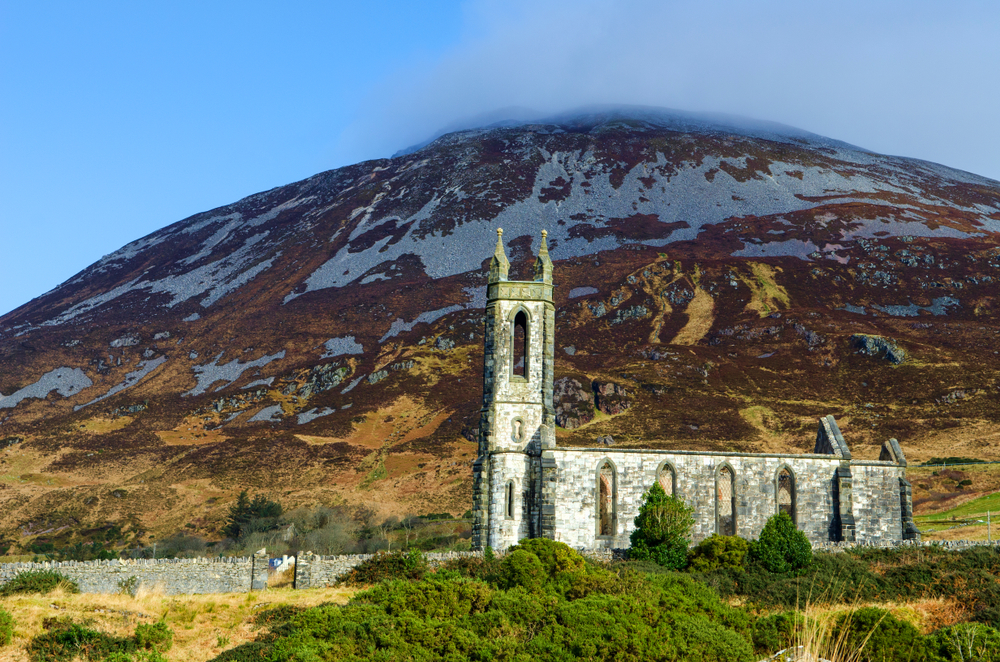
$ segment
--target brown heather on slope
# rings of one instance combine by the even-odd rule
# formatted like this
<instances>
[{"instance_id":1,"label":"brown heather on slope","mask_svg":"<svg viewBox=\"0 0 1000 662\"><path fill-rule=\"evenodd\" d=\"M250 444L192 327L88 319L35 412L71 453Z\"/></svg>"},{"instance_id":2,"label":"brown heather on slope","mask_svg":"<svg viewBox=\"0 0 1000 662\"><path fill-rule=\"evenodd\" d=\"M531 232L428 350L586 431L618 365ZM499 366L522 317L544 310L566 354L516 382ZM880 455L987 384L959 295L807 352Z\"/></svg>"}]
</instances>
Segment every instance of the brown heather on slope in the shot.
<instances>
[{"instance_id":1,"label":"brown heather on slope","mask_svg":"<svg viewBox=\"0 0 1000 662\"><path fill-rule=\"evenodd\" d=\"M1000 459L994 427L1000 418L997 298L1000 258L1000 184L930 163L882 156L782 127L758 130L637 113L635 117L587 115L539 124L463 132L443 137L417 152L331 171L187 219L130 244L0 321L0 543L70 542L113 521L146 540L184 529L214 537L230 503L242 488L278 499L288 508L313 503L366 505L385 515L468 510L481 389L484 268L499 226L504 226L514 279L528 276L540 230L548 229L556 282L556 376L619 384L630 394L630 409L557 434L559 444L585 446L608 434L620 445L703 450L810 451L819 415L835 414L856 456L874 458L886 438L898 437L911 464L944 454ZM882 336L906 352L902 364L858 353L855 335Z\"/></svg>"}]
</instances>

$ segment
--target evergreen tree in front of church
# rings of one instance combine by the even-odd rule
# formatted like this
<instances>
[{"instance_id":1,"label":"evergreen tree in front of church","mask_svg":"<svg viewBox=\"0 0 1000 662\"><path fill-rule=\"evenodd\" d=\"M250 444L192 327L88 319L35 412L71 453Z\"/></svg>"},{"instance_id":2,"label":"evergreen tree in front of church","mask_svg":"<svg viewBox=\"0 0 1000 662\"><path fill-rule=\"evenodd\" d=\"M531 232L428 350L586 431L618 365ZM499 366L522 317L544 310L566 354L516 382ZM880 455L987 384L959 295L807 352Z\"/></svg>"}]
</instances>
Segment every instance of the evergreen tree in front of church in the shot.
<instances>
[{"instance_id":1,"label":"evergreen tree in front of church","mask_svg":"<svg viewBox=\"0 0 1000 662\"><path fill-rule=\"evenodd\" d=\"M635 529L630 536L631 548L628 555L633 559L652 561L667 568L679 570L687 566L687 552L690 541L690 533L694 523L693 509L673 495L668 495L657 480L649 490L645 492L638 516L634 519Z\"/></svg>"}]
</instances>

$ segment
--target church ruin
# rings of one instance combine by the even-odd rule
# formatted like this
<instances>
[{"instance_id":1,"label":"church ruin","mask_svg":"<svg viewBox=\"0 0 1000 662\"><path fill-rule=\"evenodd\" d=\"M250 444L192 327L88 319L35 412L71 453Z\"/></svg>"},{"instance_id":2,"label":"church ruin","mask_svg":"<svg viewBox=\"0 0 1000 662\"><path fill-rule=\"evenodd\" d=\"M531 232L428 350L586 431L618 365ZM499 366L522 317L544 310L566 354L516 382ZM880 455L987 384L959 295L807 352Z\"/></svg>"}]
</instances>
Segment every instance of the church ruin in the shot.
<instances>
[{"instance_id":1,"label":"church ruin","mask_svg":"<svg viewBox=\"0 0 1000 662\"><path fill-rule=\"evenodd\" d=\"M478 455L474 465L473 549L506 549L524 538L541 537L558 540L578 549L627 548L644 492L655 482L694 508L694 542L716 533L756 539L769 517L785 510L811 541L895 541L920 538L912 518L911 489L905 477L906 460L895 438L884 444L878 461L854 460L833 416L821 417L813 454L774 454L556 447L553 400L555 309L553 301L553 268L543 232L532 281L508 281L509 264L500 231L489 271L485 325L484 377Z\"/></svg>"}]
</instances>

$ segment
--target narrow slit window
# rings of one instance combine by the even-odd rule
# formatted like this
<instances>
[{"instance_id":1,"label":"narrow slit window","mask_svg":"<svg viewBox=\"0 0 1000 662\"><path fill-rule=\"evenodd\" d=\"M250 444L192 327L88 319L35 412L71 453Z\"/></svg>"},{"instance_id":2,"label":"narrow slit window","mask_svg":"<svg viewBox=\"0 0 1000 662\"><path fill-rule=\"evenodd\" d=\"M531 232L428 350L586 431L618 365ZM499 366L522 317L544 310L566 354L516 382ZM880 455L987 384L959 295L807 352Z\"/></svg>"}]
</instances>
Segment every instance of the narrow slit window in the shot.
<instances>
[{"instance_id":1,"label":"narrow slit window","mask_svg":"<svg viewBox=\"0 0 1000 662\"><path fill-rule=\"evenodd\" d=\"M659 484L667 495L672 496L674 495L674 474L671 467L669 465L665 465L660 468L658 479Z\"/></svg>"},{"instance_id":2,"label":"narrow slit window","mask_svg":"<svg viewBox=\"0 0 1000 662\"><path fill-rule=\"evenodd\" d=\"M517 313L514 319L512 333L512 376L525 377L527 373L527 339L528 335L527 322L527 318L523 310Z\"/></svg>"},{"instance_id":3,"label":"narrow slit window","mask_svg":"<svg viewBox=\"0 0 1000 662\"><path fill-rule=\"evenodd\" d=\"M718 477L717 500L717 511L718 515L717 530L720 535L731 536L736 535L735 475L729 467L725 466L719 472Z\"/></svg>"},{"instance_id":4,"label":"narrow slit window","mask_svg":"<svg viewBox=\"0 0 1000 662\"><path fill-rule=\"evenodd\" d=\"M794 523L796 521L795 510L794 487L794 478L790 470L786 467L781 470L778 475L778 480L777 503L779 512L786 512L792 519Z\"/></svg>"},{"instance_id":5,"label":"narrow slit window","mask_svg":"<svg viewBox=\"0 0 1000 662\"><path fill-rule=\"evenodd\" d=\"M506 518L510 519L514 519L514 486L513 481L509 481L506 487L505 502Z\"/></svg>"},{"instance_id":6,"label":"narrow slit window","mask_svg":"<svg viewBox=\"0 0 1000 662\"><path fill-rule=\"evenodd\" d=\"M608 462L604 462L600 469L598 477L599 498L598 507L598 536L615 536L615 482L614 469Z\"/></svg>"}]
</instances>

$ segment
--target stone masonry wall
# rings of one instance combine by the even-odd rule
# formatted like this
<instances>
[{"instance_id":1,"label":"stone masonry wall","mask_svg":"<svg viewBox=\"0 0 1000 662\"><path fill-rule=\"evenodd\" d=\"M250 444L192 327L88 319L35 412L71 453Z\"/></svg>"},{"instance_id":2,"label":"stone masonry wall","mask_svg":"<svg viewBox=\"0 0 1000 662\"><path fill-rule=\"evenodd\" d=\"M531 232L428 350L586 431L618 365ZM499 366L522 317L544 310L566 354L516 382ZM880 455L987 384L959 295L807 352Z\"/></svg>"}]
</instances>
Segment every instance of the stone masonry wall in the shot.
<instances>
[{"instance_id":1,"label":"stone masonry wall","mask_svg":"<svg viewBox=\"0 0 1000 662\"><path fill-rule=\"evenodd\" d=\"M857 541L898 540L902 530L901 511L899 500L900 487L899 480L903 475L902 470L888 471L882 463L864 463L855 461L850 464L853 480L853 513L855 520Z\"/></svg>"},{"instance_id":2,"label":"stone masonry wall","mask_svg":"<svg viewBox=\"0 0 1000 662\"><path fill-rule=\"evenodd\" d=\"M334 585L343 576L356 566L373 557L373 554L323 556L306 552L299 554L296 558L294 587L297 589L318 588ZM442 563L459 558L482 558L483 552L447 552L443 553L430 553L424 554L430 567L436 567Z\"/></svg>"},{"instance_id":3,"label":"stone masonry wall","mask_svg":"<svg viewBox=\"0 0 1000 662\"><path fill-rule=\"evenodd\" d=\"M76 582L83 593L118 593L135 578L134 588L157 588L168 594L220 593L256 591L266 587L268 561L267 554L258 554L253 557L210 559L205 558L185 559L156 559L49 562L0 564L0 584L25 571L54 570Z\"/></svg>"},{"instance_id":4,"label":"stone masonry wall","mask_svg":"<svg viewBox=\"0 0 1000 662\"><path fill-rule=\"evenodd\" d=\"M757 538L768 518L777 512L777 473L786 466L794 475L796 524L813 543L837 539L836 505L833 492L833 477L842 460L828 455L782 455L670 452L622 449L554 449L543 453L543 458L554 459L558 478L555 494L555 538L577 549L627 548L643 494L657 478L657 471L666 461L675 472L675 495L694 508L693 540L697 542L716 532L716 504L717 476L721 467L727 465L733 470L736 480L736 534L746 538ZM860 518L858 540L901 539L899 484L903 469L889 462L870 462L852 466L855 484L853 502L856 517ZM597 536L597 470L606 459L614 466L617 480L615 537Z\"/></svg>"}]
</instances>

